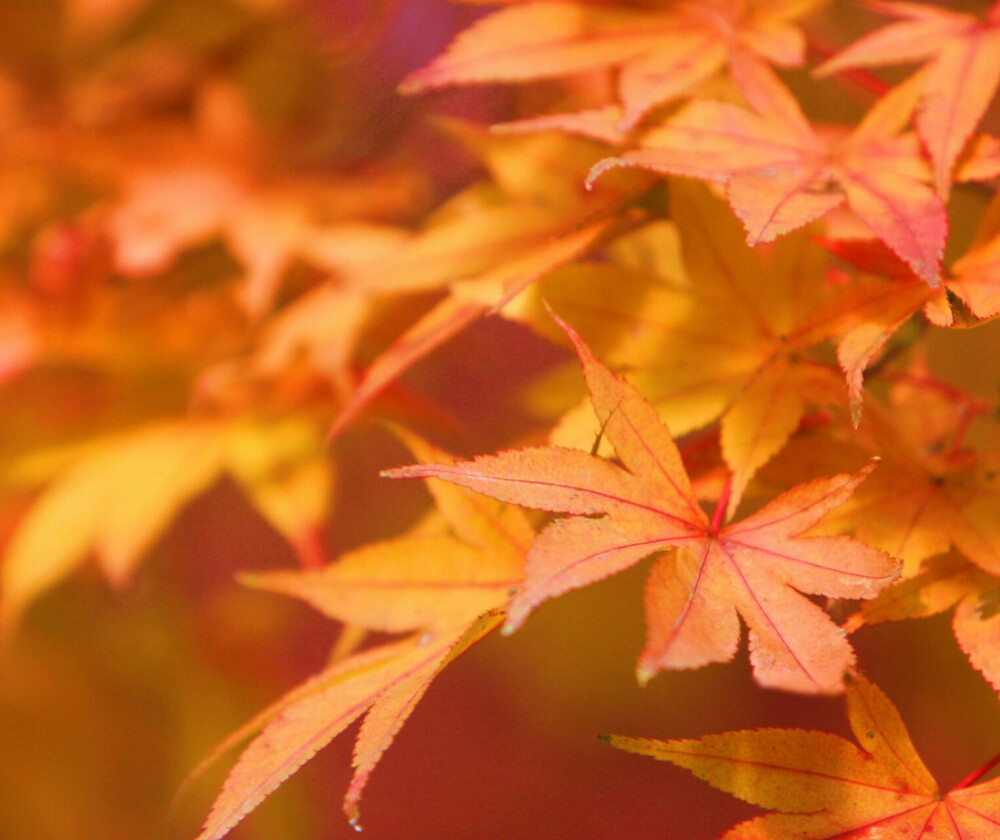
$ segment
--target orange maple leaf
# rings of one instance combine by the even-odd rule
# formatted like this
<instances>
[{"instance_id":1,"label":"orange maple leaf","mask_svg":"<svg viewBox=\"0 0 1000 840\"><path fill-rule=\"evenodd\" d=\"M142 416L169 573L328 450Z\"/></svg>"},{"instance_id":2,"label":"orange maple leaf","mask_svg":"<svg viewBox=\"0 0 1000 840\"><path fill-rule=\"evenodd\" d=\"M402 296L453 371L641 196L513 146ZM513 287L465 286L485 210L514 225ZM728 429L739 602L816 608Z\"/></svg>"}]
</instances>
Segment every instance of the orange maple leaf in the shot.
<instances>
[{"instance_id":1,"label":"orange maple leaf","mask_svg":"<svg viewBox=\"0 0 1000 840\"><path fill-rule=\"evenodd\" d=\"M260 732L241 755L213 805L198 840L219 840L305 763L359 717L366 715L355 745L355 775L345 800L345 808L353 824L357 825L357 803L369 775L398 730L423 695L433 678L452 660L497 627L502 619L490 613L468 626L432 634L418 634L402 641L378 647L342 660L298 686L227 739L193 775L197 775L221 753L253 733Z\"/></svg>"},{"instance_id":2,"label":"orange maple leaf","mask_svg":"<svg viewBox=\"0 0 1000 840\"><path fill-rule=\"evenodd\" d=\"M598 421L625 468L582 451L554 447L514 450L453 465L418 465L386 471L390 477L439 477L504 501L572 515L555 521L536 538L528 555L525 581L511 601L505 630L514 631L540 602L621 571L654 552L668 552L654 565L647 588L647 643L638 663L642 682L664 668L691 668L732 659L739 643L738 612L749 626L751 663L760 684L805 692L840 691L843 677L854 655L843 634L821 609L793 590L836 597L870 598L898 575L898 563L883 552L846 537L794 538L847 498L873 468L798 485L740 523L722 526L723 499L712 521L699 506L674 441L653 407L631 386L602 366L571 327L560 322L579 354Z\"/></svg>"},{"instance_id":3,"label":"orange maple leaf","mask_svg":"<svg viewBox=\"0 0 1000 840\"><path fill-rule=\"evenodd\" d=\"M728 202L744 224L750 245L766 242L819 218L843 204L931 286L940 281L940 262L949 224L943 201L925 182L931 175L913 132L900 135L921 92L919 75L887 93L848 136L823 135L812 127L787 89L767 68L742 61L733 70L746 78L743 92L754 111L721 102L698 100L643 138L642 148L600 161L589 174L588 184L613 167L637 166L658 172L725 184Z\"/></svg>"},{"instance_id":4,"label":"orange maple leaf","mask_svg":"<svg viewBox=\"0 0 1000 840\"><path fill-rule=\"evenodd\" d=\"M972 315L977 319L976 323L994 318L1000 313L1000 244L1000 230L993 231L991 235L984 235L982 228L979 237L967 253L957 260L952 269L952 276L947 283L948 289L960 297ZM985 218L983 228L987 227Z\"/></svg>"},{"instance_id":5,"label":"orange maple leaf","mask_svg":"<svg viewBox=\"0 0 1000 840\"><path fill-rule=\"evenodd\" d=\"M160 537L179 510L224 475L232 476L259 512L301 550L306 551L313 532L327 515L332 489L331 468L320 437L312 424L292 419L282 422L185 420L161 422L62 449L53 448L30 453L13 465L35 482L39 472L51 481L24 517L2 555L0 621L10 624L45 590L67 577L92 554L108 580L117 587L126 583L151 545Z\"/></svg>"},{"instance_id":6,"label":"orange maple leaf","mask_svg":"<svg viewBox=\"0 0 1000 840\"><path fill-rule=\"evenodd\" d=\"M864 398L863 380L866 369L896 331L923 307L926 313L935 314L934 304L944 299L943 290L930 288L907 270L908 278L901 281L884 280L875 276L863 275L832 303L839 308L841 332L838 337L837 357L846 378L852 421L856 428L860 423Z\"/></svg>"},{"instance_id":7,"label":"orange maple leaf","mask_svg":"<svg viewBox=\"0 0 1000 840\"><path fill-rule=\"evenodd\" d=\"M733 474L726 516L733 515L755 473L784 447L809 410L839 411L837 374L816 349L831 339L838 340L854 421L860 421L863 371L898 325L911 316L928 297L945 294L920 281L897 259L908 278L903 283L860 277L848 285L828 284L826 255L806 231L795 231L767 248L753 250L744 243L739 224L721 201L700 184L676 182L670 184L670 223L660 221L615 239L602 263L564 267L538 283L529 297L546 300L568 317L615 371L628 370L634 384L651 400L675 435L682 435L721 418L721 452ZM528 312L533 326L558 341L560 337L539 302ZM562 425L590 433L588 405L583 404ZM657 257L651 265L630 258L630 252L656 248ZM668 247L680 235L676 251Z\"/></svg>"},{"instance_id":8,"label":"orange maple leaf","mask_svg":"<svg viewBox=\"0 0 1000 840\"><path fill-rule=\"evenodd\" d=\"M903 560L903 578L916 574L923 560L955 547L982 569L993 574L1000 573L1000 462L993 451L977 452L964 448L961 442L971 420L987 409L987 403L934 380L919 369L898 375L889 395L888 407L872 403L867 413L870 451L878 453L882 460L878 473L824 523L838 532L849 532Z\"/></svg>"},{"instance_id":9,"label":"orange maple leaf","mask_svg":"<svg viewBox=\"0 0 1000 840\"><path fill-rule=\"evenodd\" d=\"M851 68L927 61L927 72L923 77L921 104L916 117L917 129L933 160L935 181L939 194L947 197L956 161L985 112L1000 82L1000 3L992 3L984 23L973 16L919 3L870 1L866 4L876 11L900 20L859 39L818 68L819 73L828 74Z\"/></svg>"},{"instance_id":10,"label":"orange maple leaf","mask_svg":"<svg viewBox=\"0 0 1000 840\"><path fill-rule=\"evenodd\" d=\"M534 533L522 509L495 502L460 487L433 480L427 482L441 517L425 521L418 532L365 545L320 569L266 572L240 576L244 584L301 598L331 618L379 632L396 633L462 626L490 610L501 607L521 579L524 558ZM416 457L445 464L455 463L453 457L403 430L395 431Z\"/></svg>"},{"instance_id":11,"label":"orange maple leaf","mask_svg":"<svg viewBox=\"0 0 1000 840\"><path fill-rule=\"evenodd\" d=\"M985 224L968 252L955 262L941 287L929 288L916 277L910 268L887 249L881 242L856 240L848 241L821 240L825 247L865 273L855 282L853 291L843 296L844 302L850 303L852 294L857 296L857 304L844 312L846 328L839 337L838 359L847 377L852 414L856 425L860 420L863 375L866 367L896 331L921 310L929 322L937 326L965 328L978 325L1000 314L1000 285L997 268L1000 263L1000 237Z\"/></svg>"},{"instance_id":12,"label":"orange maple leaf","mask_svg":"<svg viewBox=\"0 0 1000 840\"><path fill-rule=\"evenodd\" d=\"M582 188L583 175L600 151L596 144L559 135L539 138L494 138L463 125L451 125L452 133L482 159L492 175L491 181L477 183L457 194L436 211L425 227L400 247L353 278L357 286L393 293L446 289L450 292L371 363L333 425L331 435L339 434L401 373L483 315L498 310L543 275L585 254L620 224L614 217L622 201L638 186L637 182L612 184L595 197Z\"/></svg>"},{"instance_id":13,"label":"orange maple leaf","mask_svg":"<svg viewBox=\"0 0 1000 840\"><path fill-rule=\"evenodd\" d=\"M654 106L688 95L698 84L716 75L737 52L747 61L769 62L788 67L802 65L806 43L801 30L790 21L804 14L813 3L800 0L713 0L672 4L667 10L612 8L568 2L522 2L483 18L457 37L443 54L405 79L400 87L405 94L449 85L502 81L511 82L565 76L602 68L619 67L618 92L622 107L619 125L624 131L636 125Z\"/></svg>"},{"instance_id":14,"label":"orange maple leaf","mask_svg":"<svg viewBox=\"0 0 1000 840\"><path fill-rule=\"evenodd\" d=\"M983 323L996 317L1000 312L1000 226L994 212L985 212L975 236L967 251L952 264L942 289L929 297L923 311L928 320L935 325L965 328ZM860 248L854 263L860 269L870 271L876 265L880 266L880 272L897 280L917 281L907 267L900 262L895 270L881 255L875 253L874 243L841 243L848 249ZM901 297L914 292L908 289Z\"/></svg>"},{"instance_id":15,"label":"orange maple leaf","mask_svg":"<svg viewBox=\"0 0 1000 840\"><path fill-rule=\"evenodd\" d=\"M954 608L952 628L956 641L969 660L996 689L1000 692L1000 578L987 573L957 553L930 558L917 576L896 583L882 592L878 597L864 604L859 612L845 622L845 629L852 632L861 626L934 615Z\"/></svg>"},{"instance_id":16,"label":"orange maple leaf","mask_svg":"<svg viewBox=\"0 0 1000 840\"><path fill-rule=\"evenodd\" d=\"M995 458L922 458L913 453L907 457L897 450L889 453L884 464L884 471L866 492L858 496L836 521L838 525L856 524L853 532L862 539L882 547L904 560L906 576L916 573L921 561L954 545L979 566L992 573L1000 573L1000 487Z\"/></svg>"},{"instance_id":17,"label":"orange maple leaf","mask_svg":"<svg viewBox=\"0 0 1000 840\"><path fill-rule=\"evenodd\" d=\"M687 769L711 785L745 801L780 812L744 821L726 832L720 840L872 840L891 837L898 840L984 840L995 837L1000 823L1000 779L972 784L993 765L992 761L943 794L918 755L897 710L880 689L858 675L847 686L848 717L859 746L841 737L824 732L778 729L729 732L695 739L661 740L605 735L604 740L620 749L670 762Z\"/></svg>"},{"instance_id":18,"label":"orange maple leaf","mask_svg":"<svg viewBox=\"0 0 1000 840\"><path fill-rule=\"evenodd\" d=\"M361 547L319 570L273 572L242 576L243 582L255 587L299 597L327 615L355 627L387 633L415 632L411 637L341 659L296 688L224 741L189 778L189 783L224 752L250 735L257 735L241 755L212 808L199 840L219 839L312 756L358 718L365 716L354 747L354 774L344 799L344 811L356 826L359 802L373 770L429 685L446 664L501 625L503 607L522 576L524 557L533 532L523 512L443 482L427 481L439 511L407 535ZM451 456L400 430L399 435L418 458L451 463Z\"/></svg>"}]
</instances>

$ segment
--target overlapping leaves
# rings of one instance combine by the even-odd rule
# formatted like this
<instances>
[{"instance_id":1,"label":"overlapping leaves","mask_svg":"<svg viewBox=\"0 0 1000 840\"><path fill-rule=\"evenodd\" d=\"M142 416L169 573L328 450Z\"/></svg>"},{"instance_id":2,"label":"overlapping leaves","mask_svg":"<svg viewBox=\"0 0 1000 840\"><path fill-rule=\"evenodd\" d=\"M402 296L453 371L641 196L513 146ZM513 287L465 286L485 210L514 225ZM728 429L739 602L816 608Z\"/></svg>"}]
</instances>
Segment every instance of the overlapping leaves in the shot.
<instances>
[{"instance_id":1,"label":"overlapping leaves","mask_svg":"<svg viewBox=\"0 0 1000 840\"><path fill-rule=\"evenodd\" d=\"M804 60L805 40L795 21L816 4L799 0L738 0L714 0L678 3L663 9L617 8L596 4L565 2L519 2L485 17L463 33L431 64L411 74L400 86L405 93L455 84L521 81L578 74L597 69L618 69L618 94L621 105L620 128L633 128L653 106L686 96L736 58L756 63L771 62L784 66L797 66Z\"/></svg>"},{"instance_id":2,"label":"overlapping leaves","mask_svg":"<svg viewBox=\"0 0 1000 840\"><path fill-rule=\"evenodd\" d=\"M870 470L818 480L795 487L743 521L722 526L722 509L711 522L698 504L673 439L651 405L637 391L606 369L568 325L564 325L581 359L597 418L623 467L577 450L546 448L514 450L450 466L423 465L388 471L394 477L439 477L507 502L572 515L555 521L535 540L529 554L525 581L511 602L506 627L512 631L542 601L611 575L654 553L665 552L652 570L647 587L647 643L638 663L641 680L665 668L688 668L732 659L739 641L738 613L750 628L750 655L757 680L766 685L807 692L837 692L854 656L842 633L822 611L794 590L837 597L871 598L898 574L897 562L880 551L845 537L796 538L830 510L846 500Z\"/></svg>"},{"instance_id":3,"label":"overlapping leaves","mask_svg":"<svg viewBox=\"0 0 1000 840\"><path fill-rule=\"evenodd\" d=\"M819 72L829 74L850 68L926 61L926 72L922 76L920 106L916 114L917 129L934 163L935 186L942 196L948 195L956 162L984 114L1000 81L1000 6L992 3L983 22L973 16L926 4L907 2L870 2L872 8L899 21L867 34L840 52L819 68Z\"/></svg>"},{"instance_id":4,"label":"overlapping leaves","mask_svg":"<svg viewBox=\"0 0 1000 840\"><path fill-rule=\"evenodd\" d=\"M846 134L821 135L806 118L793 96L769 70L746 65L739 70L748 77L746 99L754 110L716 101L698 100L643 137L642 148L603 161L592 171L591 180L614 166L638 166L661 172L725 184L727 199L745 226L750 244L766 242L817 219L844 205L932 286L940 282L940 261L947 234L948 220L943 201L926 182L931 174L914 135L903 132L920 92L919 76L896 88L876 103L859 125Z\"/></svg>"},{"instance_id":5,"label":"overlapping leaves","mask_svg":"<svg viewBox=\"0 0 1000 840\"><path fill-rule=\"evenodd\" d=\"M671 180L669 209L673 221L655 223L614 240L601 263L566 267L539 282L531 296L547 300L572 319L615 369L628 371L631 380L650 398L675 435L683 435L718 421L723 458L734 474L727 513L731 516L756 472L781 450L811 411L861 420L863 372L892 334L888 326L898 326L935 292L915 281L910 285L867 278L836 286L828 283L829 261L808 230L794 232L765 249L746 246L737 223L721 203L700 186ZM555 333L541 306L524 303L519 314L548 335ZM843 376L830 363L826 343L836 341L848 387L845 393ZM562 428L588 427L586 406L564 419Z\"/></svg>"},{"instance_id":6,"label":"overlapping leaves","mask_svg":"<svg viewBox=\"0 0 1000 840\"><path fill-rule=\"evenodd\" d=\"M445 665L500 625L510 590L520 582L526 547L533 533L521 510L489 501L468 491L431 481L429 486L437 502L437 512L412 533L364 547L319 570L263 573L244 578L249 585L302 598L330 617L366 630L413 635L341 659L287 694L219 746L212 759L247 736L256 736L242 753L211 810L199 840L214 840L223 836L304 763L354 721L364 716L354 749L354 775L344 800L344 809L353 824L358 822L358 804L371 772L436 675ZM419 456L449 462L450 457L410 435L405 438Z\"/></svg>"}]
</instances>

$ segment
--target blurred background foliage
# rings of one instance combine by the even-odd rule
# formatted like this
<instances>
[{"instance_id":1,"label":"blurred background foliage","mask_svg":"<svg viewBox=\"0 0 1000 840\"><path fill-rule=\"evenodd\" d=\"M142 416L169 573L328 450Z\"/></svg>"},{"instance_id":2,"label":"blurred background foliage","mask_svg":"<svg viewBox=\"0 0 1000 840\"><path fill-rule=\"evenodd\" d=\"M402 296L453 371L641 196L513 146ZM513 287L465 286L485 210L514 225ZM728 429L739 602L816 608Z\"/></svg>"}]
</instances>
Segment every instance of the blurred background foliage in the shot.
<instances>
[{"instance_id":1,"label":"blurred background foliage","mask_svg":"<svg viewBox=\"0 0 1000 840\"><path fill-rule=\"evenodd\" d=\"M274 262L259 233L270 224L411 225L477 173L475 163L431 126L430 113L483 121L535 111L537 99L558 101L558 83L401 99L393 89L402 76L434 55L483 8L423 0L16 0L0 3L0 537L7 540L54 466L25 468L25 456L63 451L99 435L176 417L299 419L316 433L316 458L328 462L331 506L317 537L326 556L400 532L427 504L422 488L377 479L378 470L408 460L398 443L379 428L358 424L326 450L321 438L343 397L338 382L379 351L423 300L386 301L368 313L352 357L334 372L315 362L233 374L232 360L251 358L268 318L346 263L297 252ZM234 572L293 565L304 547L279 536L282 521L264 518L235 480L215 475L116 590L88 563L41 595L0 646L0 836L26 840L193 837L225 769L208 774L171 817L170 800L187 773L230 731L324 663L338 630L303 605L235 585ZM640 569L553 602L512 638L492 637L448 669L436 683L374 777L364 805L366 835L379 838L712 837L752 811L669 767L635 760L596 741L601 731L671 738L755 726L798 726L847 733L840 700L781 695L756 688L743 653L737 665L662 675L640 690L632 669L642 638ZM932 771L946 787L990 756L1000 731L995 696L957 650L944 617L862 630L855 637L860 659L899 707ZM490 319L474 326L407 376L403 384L445 407L454 446L469 454L511 444L526 428L518 391L541 365L565 357L517 325ZM234 839L354 837L338 806L350 773L350 738L339 738L233 832ZM962 387L988 393L1000 379L997 324L972 333L940 334L931 362ZM853 4L837 2L816 27L836 44L872 23ZM818 103L834 116L854 116L855 102ZM243 230L229 224L249 205L259 212Z\"/></svg>"}]
</instances>

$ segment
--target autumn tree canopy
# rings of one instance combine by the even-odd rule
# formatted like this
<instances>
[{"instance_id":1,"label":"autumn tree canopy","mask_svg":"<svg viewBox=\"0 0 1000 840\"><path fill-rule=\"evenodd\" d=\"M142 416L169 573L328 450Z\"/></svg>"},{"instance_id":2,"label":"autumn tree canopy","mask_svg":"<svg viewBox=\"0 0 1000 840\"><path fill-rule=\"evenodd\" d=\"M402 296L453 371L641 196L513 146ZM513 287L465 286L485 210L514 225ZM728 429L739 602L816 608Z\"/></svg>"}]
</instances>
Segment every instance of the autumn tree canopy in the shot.
<instances>
[{"instance_id":1,"label":"autumn tree canopy","mask_svg":"<svg viewBox=\"0 0 1000 840\"><path fill-rule=\"evenodd\" d=\"M546 702L523 662L555 676L599 637L634 678L599 710L603 728L573 730L609 768L622 756L602 743L669 762L760 810L713 825L711 790L686 811L661 772L635 800L596 768L580 799L625 804L638 835L659 824L695 840L992 838L1000 828L995 760L1000 680L1000 337L1000 124L1000 4L833 0L49 0L0 8L0 684L12 759L32 743L98 732L59 760L32 758L0 799L12 836L57 838L74 819L97 837L174 834L193 837L349 836L375 771L405 752L415 708L442 683L441 717L502 685L502 698L481 716L500 727L518 704L542 717ZM535 836L504 821L530 800L559 827L562 783L541 742L510 774L535 794L497 793L494 818L469 803L424 820L402 803L375 836ZM961 707L918 719L917 666L943 691L973 684L990 733L963 752ZM345 817L286 782L315 757L334 754ZM541 722L472 750L484 772L501 778L509 742L546 732ZM940 790L902 719L962 767ZM41 818L56 790L96 759L109 779L73 784L66 809ZM143 804L123 808L108 797L114 780L155 779ZM601 627L579 606L585 590L618 618ZM642 594L619 599L614 582L640 566ZM634 714L660 684L684 701ZM596 671L573 685L600 695L616 678ZM540 643L562 603L569 636ZM478 783L415 772L429 787ZM440 760L461 760L462 730ZM700 727L714 705L722 732ZM659 770L627 757L627 774Z\"/></svg>"}]
</instances>

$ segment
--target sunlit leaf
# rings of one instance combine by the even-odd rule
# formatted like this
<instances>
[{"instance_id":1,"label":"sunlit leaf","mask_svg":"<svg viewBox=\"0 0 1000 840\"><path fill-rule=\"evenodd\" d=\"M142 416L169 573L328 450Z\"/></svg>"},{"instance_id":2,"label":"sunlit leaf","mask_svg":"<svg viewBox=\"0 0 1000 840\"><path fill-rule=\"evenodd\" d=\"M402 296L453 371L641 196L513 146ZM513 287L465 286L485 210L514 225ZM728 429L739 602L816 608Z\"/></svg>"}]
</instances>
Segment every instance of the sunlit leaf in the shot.
<instances>
[{"instance_id":1,"label":"sunlit leaf","mask_svg":"<svg viewBox=\"0 0 1000 840\"><path fill-rule=\"evenodd\" d=\"M794 488L743 521L725 526L709 519L699 506L671 435L654 410L635 390L601 365L574 331L564 325L580 356L596 414L623 467L580 451L552 448L512 450L452 466L421 465L388 471L394 477L439 477L504 501L574 515L554 522L537 537L529 553L525 580L510 606L506 629L513 630L544 600L591 583L629 567L650 554L668 552L655 566L647 591L647 645L639 664L640 678L647 679L661 669L694 667L733 658L738 641L737 611L750 627L751 661L761 684L806 692L835 692L854 657L842 634L821 610L790 588L842 597L872 597L898 574L897 562L878 550L842 537L794 539L848 498L869 471L820 480Z\"/></svg>"},{"instance_id":2,"label":"sunlit leaf","mask_svg":"<svg viewBox=\"0 0 1000 840\"><path fill-rule=\"evenodd\" d=\"M501 81L512 82L571 75L600 68L619 68L618 91L623 111L618 126L627 129L635 126L652 107L688 95L697 85L720 72L735 53L744 61L768 61L790 67L803 63L805 40L793 20L806 12L811 4L800 2L772 2L679 4L668 10L617 9L583 3L557 2L533 2L514 4L483 19L458 36L443 54L402 81L401 90L408 93L450 85Z\"/></svg>"},{"instance_id":3,"label":"sunlit leaf","mask_svg":"<svg viewBox=\"0 0 1000 840\"><path fill-rule=\"evenodd\" d=\"M935 185L942 196L948 195L955 163L986 110L1000 80L1000 27L995 5L988 11L985 23L971 15L912 2L872 2L872 8L901 21L866 34L822 65L818 72L830 74L854 67L887 65L901 63L927 62L927 71L923 78L921 106L917 112L917 128L934 162Z\"/></svg>"},{"instance_id":4,"label":"sunlit leaf","mask_svg":"<svg viewBox=\"0 0 1000 840\"><path fill-rule=\"evenodd\" d=\"M848 715L857 745L833 734L800 730L766 729L709 735L698 739L664 741L608 735L606 741L621 749L667 761L685 768L708 783L750 803L778 812L741 823L723 835L724 840L774 840L804 837L819 840L886 837L915 840L944 837L977 840L992 837L1000 811L1000 784L996 779L976 785L960 784L944 795L921 760L896 709L880 690L861 676L853 676L847 687Z\"/></svg>"},{"instance_id":5,"label":"sunlit leaf","mask_svg":"<svg viewBox=\"0 0 1000 840\"><path fill-rule=\"evenodd\" d=\"M612 167L636 166L663 173L724 184L729 202L742 221L750 244L766 242L820 218L843 204L932 286L940 283L940 262L948 225L944 203L924 181L929 174L913 135L900 134L920 92L918 75L886 95L848 136L830 141L811 127L794 100L777 78L758 69L752 73L759 88L752 101L755 111L724 103L698 100L642 137L643 148L601 161L590 174L591 183Z\"/></svg>"}]
</instances>

